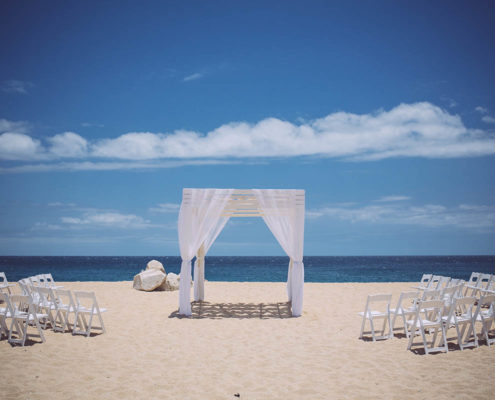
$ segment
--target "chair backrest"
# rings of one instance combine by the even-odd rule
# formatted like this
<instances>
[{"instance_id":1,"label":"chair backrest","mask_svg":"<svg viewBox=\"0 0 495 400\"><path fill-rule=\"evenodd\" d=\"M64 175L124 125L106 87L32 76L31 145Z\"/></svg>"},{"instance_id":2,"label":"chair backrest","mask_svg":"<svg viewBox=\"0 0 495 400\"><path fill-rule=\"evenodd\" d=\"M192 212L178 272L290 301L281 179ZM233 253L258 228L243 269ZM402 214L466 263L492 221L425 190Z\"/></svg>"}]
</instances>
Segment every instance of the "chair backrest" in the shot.
<instances>
[{"instance_id":1,"label":"chair backrest","mask_svg":"<svg viewBox=\"0 0 495 400\"><path fill-rule=\"evenodd\" d=\"M441 277L442 276L435 275L434 274L428 283L426 290L435 290L438 285L439 281Z\"/></svg>"},{"instance_id":2,"label":"chair backrest","mask_svg":"<svg viewBox=\"0 0 495 400\"><path fill-rule=\"evenodd\" d=\"M7 275L3 272L0 272L0 284L7 284L8 282L6 276Z\"/></svg>"},{"instance_id":3,"label":"chair backrest","mask_svg":"<svg viewBox=\"0 0 495 400\"><path fill-rule=\"evenodd\" d=\"M48 287L53 287L55 284L54 280L51 274L51 273L47 274L44 274L45 285Z\"/></svg>"},{"instance_id":4,"label":"chair backrest","mask_svg":"<svg viewBox=\"0 0 495 400\"><path fill-rule=\"evenodd\" d=\"M436 289L439 290L443 289L443 288L448 286L451 279L450 277L441 276L439 279Z\"/></svg>"},{"instance_id":5,"label":"chair backrest","mask_svg":"<svg viewBox=\"0 0 495 400\"><path fill-rule=\"evenodd\" d=\"M447 286L448 287L456 286L460 284L461 281L464 282L460 279L451 279Z\"/></svg>"},{"instance_id":6,"label":"chair backrest","mask_svg":"<svg viewBox=\"0 0 495 400\"><path fill-rule=\"evenodd\" d=\"M2 313L5 317L9 312L11 316L14 312L10 299L11 296L8 294L1 292L0 293L0 299L5 305L5 307L0 308L0 313Z\"/></svg>"},{"instance_id":7,"label":"chair backrest","mask_svg":"<svg viewBox=\"0 0 495 400\"><path fill-rule=\"evenodd\" d=\"M70 290L58 289L54 289L53 292L56 298L58 304L65 307L67 306L72 307L72 310L75 306L75 303L73 299L72 293Z\"/></svg>"},{"instance_id":8,"label":"chair backrest","mask_svg":"<svg viewBox=\"0 0 495 400\"><path fill-rule=\"evenodd\" d=\"M492 279L492 275L490 274L481 274L478 279L476 287L480 289L487 289L490 285Z\"/></svg>"},{"instance_id":9,"label":"chair backrest","mask_svg":"<svg viewBox=\"0 0 495 400\"><path fill-rule=\"evenodd\" d=\"M451 287L446 287L441 290L441 293L440 298L444 300L445 301L449 300L453 300L454 297L458 290L458 287L456 286L449 286Z\"/></svg>"},{"instance_id":10,"label":"chair backrest","mask_svg":"<svg viewBox=\"0 0 495 400\"><path fill-rule=\"evenodd\" d=\"M421 298L421 301L436 300L440 299L442 292L441 290L425 290Z\"/></svg>"},{"instance_id":11,"label":"chair backrest","mask_svg":"<svg viewBox=\"0 0 495 400\"><path fill-rule=\"evenodd\" d=\"M75 304L77 308L83 307L87 309L91 309L94 311L95 309L98 313L99 311L99 307L97 302L96 297L94 292L78 291L74 291L75 300Z\"/></svg>"},{"instance_id":12,"label":"chair backrest","mask_svg":"<svg viewBox=\"0 0 495 400\"><path fill-rule=\"evenodd\" d=\"M29 295L28 283L26 279L22 279L18 281L18 284L20 288L23 295Z\"/></svg>"},{"instance_id":13,"label":"chair backrest","mask_svg":"<svg viewBox=\"0 0 495 400\"><path fill-rule=\"evenodd\" d=\"M475 285L478 279L481 274L482 273L476 272L472 272L470 277L468 281L468 285Z\"/></svg>"},{"instance_id":14,"label":"chair backrest","mask_svg":"<svg viewBox=\"0 0 495 400\"><path fill-rule=\"evenodd\" d=\"M406 292L401 292L400 296L399 297L396 309L396 312L404 309L405 305L404 306L405 300L411 299L415 300L418 299L419 295L419 291L408 291ZM408 308L407 305L406 308Z\"/></svg>"},{"instance_id":15,"label":"chair backrest","mask_svg":"<svg viewBox=\"0 0 495 400\"><path fill-rule=\"evenodd\" d=\"M451 307L450 307L446 323L449 325L453 323L457 323L457 317L460 315L467 315L470 319L473 318L473 310L475 303L477 299L474 297L463 297L461 298L454 298Z\"/></svg>"},{"instance_id":16,"label":"chair backrest","mask_svg":"<svg viewBox=\"0 0 495 400\"><path fill-rule=\"evenodd\" d=\"M37 291L39 295L39 305L42 306L46 306L55 305L56 301L56 299L52 289L48 287L36 287Z\"/></svg>"},{"instance_id":17,"label":"chair backrest","mask_svg":"<svg viewBox=\"0 0 495 400\"><path fill-rule=\"evenodd\" d=\"M32 286L38 286L39 284L39 280L37 274L36 276L32 276L28 278L27 278Z\"/></svg>"},{"instance_id":18,"label":"chair backrest","mask_svg":"<svg viewBox=\"0 0 495 400\"><path fill-rule=\"evenodd\" d=\"M478 301L478 306L481 308L488 308L489 311L491 311L492 315L495 315L495 294L489 294L491 295L481 296L481 297Z\"/></svg>"},{"instance_id":19,"label":"chair backrest","mask_svg":"<svg viewBox=\"0 0 495 400\"><path fill-rule=\"evenodd\" d=\"M420 301L418 305L417 314L418 318L420 313L427 311L429 320L434 322L441 323L441 319L443 314L444 306L444 302L441 300L427 300L425 301Z\"/></svg>"},{"instance_id":20,"label":"chair backrest","mask_svg":"<svg viewBox=\"0 0 495 400\"><path fill-rule=\"evenodd\" d=\"M483 296L478 300L478 304L474 316L475 320L480 314L484 320L495 320L495 294L491 294L489 295Z\"/></svg>"},{"instance_id":21,"label":"chair backrest","mask_svg":"<svg viewBox=\"0 0 495 400\"><path fill-rule=\"evenodd\" d=\"M37 274L38 283L39 281L39 286L44 287L46 287L46 283L45 276L44 274L39 274L38 276Z\"/></svg>"},{"instance_id":22,"label":"chair backrest","mask_svg":"<svg viewBox=\"0 0 495 400\"><path fill-rule=\"evenodd\" d=\"M10 298L11 305L14 313L23 312L24 312L29 309L32 305L32 301L30 296L24 295L11 295Z\"/></svg>"},{"instance_id":23,"label":"chair backrest","mask_svg":"<svg viewBox=\"0 0 495 400\"><path fill-rule=\"evenodd\" d=\"M433 275L431 274L423 274L421 278L420 283L423 287L424 285L425 284L426 284L432 279Z\"/></svg>"}]
</instances>

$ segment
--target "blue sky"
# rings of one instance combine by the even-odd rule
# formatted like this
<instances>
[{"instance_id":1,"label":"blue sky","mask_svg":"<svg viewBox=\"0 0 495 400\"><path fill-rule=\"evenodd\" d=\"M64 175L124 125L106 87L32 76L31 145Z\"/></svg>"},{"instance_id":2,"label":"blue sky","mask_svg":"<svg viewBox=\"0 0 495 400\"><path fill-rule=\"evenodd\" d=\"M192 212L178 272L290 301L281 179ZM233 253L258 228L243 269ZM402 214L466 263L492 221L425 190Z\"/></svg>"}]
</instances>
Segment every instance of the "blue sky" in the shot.
<instances>
[{"instance_id":1,"label":"blue sky","mask_svg":"<svg viewBox=\"0 0 495 400\"><path fill-rule=\"evenodd\" d=\"M2 51L0 74L0 255L179 255L176 221L183 187L293 188L306 189L305 255L331 255L495 254L495 188L493 174L495 163L495 8L492 2L194 2L65 1L29 2L0 2L0 39ZM260 219L232 219L210 251L210 255L280 255L282 250Z\"/></svg>"}]
</instances>

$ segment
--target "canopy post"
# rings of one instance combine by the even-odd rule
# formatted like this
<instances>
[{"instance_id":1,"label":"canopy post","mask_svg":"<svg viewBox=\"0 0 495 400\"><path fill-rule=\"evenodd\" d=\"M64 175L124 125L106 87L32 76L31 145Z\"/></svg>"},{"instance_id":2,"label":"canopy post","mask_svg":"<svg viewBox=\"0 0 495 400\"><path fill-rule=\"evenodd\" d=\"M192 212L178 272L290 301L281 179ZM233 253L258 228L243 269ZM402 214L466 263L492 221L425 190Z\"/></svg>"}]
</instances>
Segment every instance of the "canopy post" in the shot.
<instances>
[{"instance_id":1,"label":"canopy post","mask_svg":"<svg viewBox=\"0 0 495 400\"><path fill-rule=\"evenodd\" d=\"M205 265L204 261L205 253L205 247L204 242L198 250L194 267L194 301L204 301L204 269Z\"/></svg>"}]
</instances>

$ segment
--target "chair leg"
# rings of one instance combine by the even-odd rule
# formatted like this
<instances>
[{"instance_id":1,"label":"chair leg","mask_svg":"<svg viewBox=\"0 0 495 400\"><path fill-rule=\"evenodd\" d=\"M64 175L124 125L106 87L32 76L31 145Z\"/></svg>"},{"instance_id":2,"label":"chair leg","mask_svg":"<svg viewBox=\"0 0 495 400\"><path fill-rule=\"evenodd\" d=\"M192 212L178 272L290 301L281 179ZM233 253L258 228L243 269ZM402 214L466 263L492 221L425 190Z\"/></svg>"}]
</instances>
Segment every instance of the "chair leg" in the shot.
<instances>
[{"instance_id":1,"label":"chair leg","mask_svg":"<svg viewBox=\"0 0 495 400\"><path fill-rule=\"evenodd\" d=\"M424 329L423 327L420 328L421 332L423 341L424 348L425 350L425 354L427 354L429 353L428 348L427 341Z\"/></svg>"},{"instance_id":2,"label":"chair leg","mask_svg":"<svg viewBox=\"0 0 495 400\"><path fill-rule=\"evenodd\" d=\"M106 333L105 327L103 321L103 319L100 312L98 315L100 322L102 330L102 333Z\"/></svg>"},{"instance_id":3,"label":"chair leg","mask_svg":"<svg viewBox=\"0 0 495 400\"><path fill-rule=\"evenodd\" d=\"M29 324L28 320L26 320L23 325L23 331L22 342L22 346L25 346L25 342L27 337L27 332Z\"/></svg>"},{"instance_id":4,"label":"chair leg","mask_svg":"<svg viewBox=\"0 0 495 400\"><path fill-rule=\"evenodd\" d=\"M90 335L92 324L93 317L94 313L93 312L90 314L89 321L87 328L86 336L89 337Z\"/></svg>"},{"instance_id":5,"label":"chair leg","mask_svg":"<svg viewBox=\"0 0 495 400\"><path fill-rule=\"evenodd\" d=\"M388 314L388 318L389 332L389 337L390 339L393 338L393 331L392 327L390 314Z\"/></svg>"},{"instance_id":6,"label":"chair leg","mask_svg":"<svg viewBox=\"0 0 495 400\"><path fill-rule=\"evenodd\" d=\"M45 338L39 322L35 315L34 317L34 322L39 334L40 338L43 344L45 342Z\"/></svg>"},{"instance_id":7,"label":"chair leg","mask_svg":"<svg viewBox=\"0 0 495 400\"><path fill-rule=\"evenodd\" d=\"M372 335L373 342L375 342L376 341L375 334L374 326L372 317L370 317L370 323Z\"/></svg>"}]
</instances>

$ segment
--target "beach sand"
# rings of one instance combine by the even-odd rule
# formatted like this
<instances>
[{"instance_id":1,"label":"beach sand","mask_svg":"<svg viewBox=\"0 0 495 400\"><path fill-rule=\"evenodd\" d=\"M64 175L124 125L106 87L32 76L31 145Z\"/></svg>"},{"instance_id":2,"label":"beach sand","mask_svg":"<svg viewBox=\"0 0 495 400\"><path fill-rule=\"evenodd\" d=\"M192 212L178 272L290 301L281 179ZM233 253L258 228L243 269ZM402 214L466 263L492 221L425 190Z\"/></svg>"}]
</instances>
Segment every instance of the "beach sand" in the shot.
<instances>
[{"instance_id":1,"label":"beach sand","mask_svg":"<svg viewBox=\"0 0 495 400\"><path fill-rule=\"evenodd\" d=\"M206 303L193 305L193 318L177 318L178 292L140 292L132 289L132 282L71 282L62 284L71 290L95 290L100 306L110 309L103 315L107 333L87 338L45 330L46 343L12 348L5 339L0 342L0 399L7 399L334 399L493 399L495 395L495 346L488 347L483 341L479 348L460 351L452 340L449 353L422 355L406 350L407 338L401 337L375 342L358 340L361 320L357 313L363 310L367 294L392 293L395 303L401 291L410 290L410 283L305 283L304 314L299 318L290 318L286 300L285 283L248 283L206 282ZM448 336L453 338L456 331L452 328Z\"/></svg>"}]
</instances>

